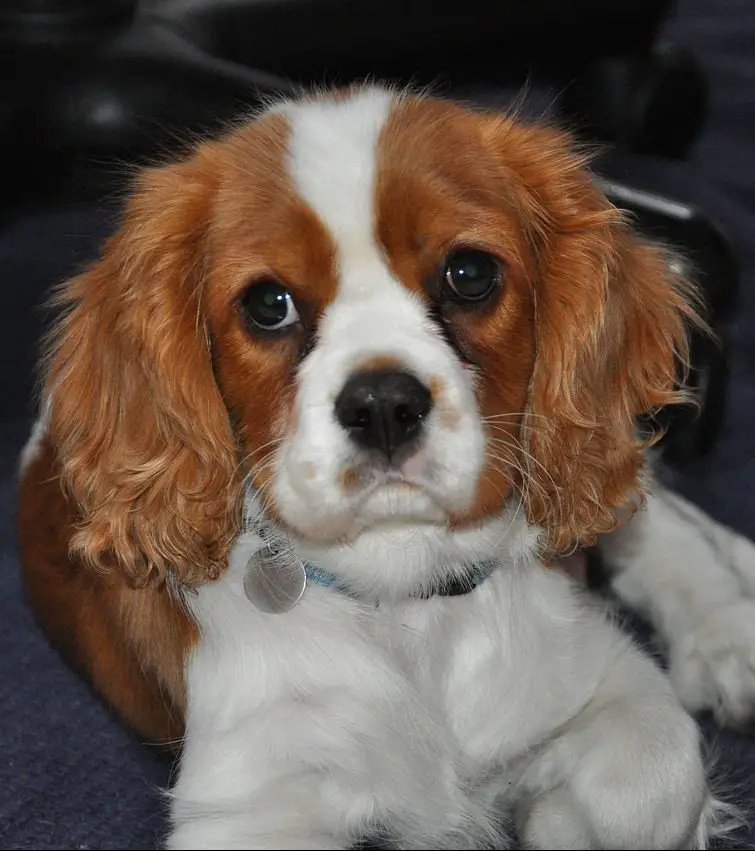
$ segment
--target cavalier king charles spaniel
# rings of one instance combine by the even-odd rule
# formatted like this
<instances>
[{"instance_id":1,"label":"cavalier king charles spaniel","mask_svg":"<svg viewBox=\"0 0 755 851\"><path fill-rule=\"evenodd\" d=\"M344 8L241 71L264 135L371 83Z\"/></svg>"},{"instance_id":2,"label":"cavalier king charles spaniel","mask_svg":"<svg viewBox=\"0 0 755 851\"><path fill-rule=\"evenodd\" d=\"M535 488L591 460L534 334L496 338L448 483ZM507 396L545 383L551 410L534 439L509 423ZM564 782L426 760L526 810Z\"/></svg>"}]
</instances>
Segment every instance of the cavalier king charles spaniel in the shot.
<instances>
[{"instance_id":1,"label":"cavalier king charles spaniel","mask_svg":"<svg viewBox=\"0 0 755 851\"><path fill-rule=\"evenodd\" d=\"M560 131L429 97L368 86L276 104L180 160L142 172L119 227L93 265L58 290L56 322L43 359L43 410L22 459L19 529L28 598L49 637L131 727L150 741L181 743L178 773L170 791L169 849L344 849L366 841L402 849L511 847L515 834L527 849L704 849L722 807L709 790L698 727L687 710L713 708L728 723L745 723L755 706L755 606L743 593L755 576L752 546L651 481L642 417L687 398L679 386L695 295L661 248L640 239L602 193L570 139ZM596 541L616 573L616 591L649 614L670 649L670 677L614 623L606 607L558 568L558 556Z\"/></svg>"}]
</instances>

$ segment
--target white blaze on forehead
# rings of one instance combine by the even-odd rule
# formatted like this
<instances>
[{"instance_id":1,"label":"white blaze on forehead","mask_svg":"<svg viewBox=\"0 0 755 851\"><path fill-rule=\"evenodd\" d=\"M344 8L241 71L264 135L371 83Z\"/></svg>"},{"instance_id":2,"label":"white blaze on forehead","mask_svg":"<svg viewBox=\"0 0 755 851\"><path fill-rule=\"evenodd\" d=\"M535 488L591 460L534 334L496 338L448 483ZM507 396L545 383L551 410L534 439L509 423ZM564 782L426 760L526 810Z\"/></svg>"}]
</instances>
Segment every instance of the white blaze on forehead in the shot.
<instances>
[{"instance_id":1,"label":"white blaze on forehead","mask_svg":"<svg viewBox=\"0 0 755 851\"><path fill-rule=\"evenodd\" d=\"M423 301L394 276L376 233L376 191L380 140L399 95L385 88L368 87L341 98L329 98L289 104L282 109L289 123L288 168L295 189L330 234L336 251L338 286L334 300L323 313L318 328L318 344L299 372L304 388L299 403L322 404L336 393L353 369L373 356L391 355L425 382L438 364L440 337L429 319ZM304 381L308 375L319 371L320 376L311 382Z\"/></svg>"},{"instance_id":2,"label":"white blaze on forehead","mask_svg":"<svg viewBox=\"0 0 755 851\"><path fill-rule=\"evenodd\" d=\"M380 135L390 114L395 94L385 89L369 88L354 95L339 99L304 102L289 106L285 111L290 127L288 167L297 191L328 229L337 247L342 288L347 283L349 290L368 285L368 268L383 265L381 252L376 243L374 230L375 214L376 151Z\"/></svg>"}]
</instances>

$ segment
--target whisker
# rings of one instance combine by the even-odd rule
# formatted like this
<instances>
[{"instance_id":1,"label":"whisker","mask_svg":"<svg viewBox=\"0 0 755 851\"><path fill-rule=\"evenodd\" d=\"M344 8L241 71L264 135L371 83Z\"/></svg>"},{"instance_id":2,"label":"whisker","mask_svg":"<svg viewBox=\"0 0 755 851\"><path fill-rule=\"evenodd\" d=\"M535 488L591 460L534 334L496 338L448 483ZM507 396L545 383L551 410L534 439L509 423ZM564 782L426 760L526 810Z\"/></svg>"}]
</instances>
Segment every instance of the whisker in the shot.
<instances>
[{"instance_id":1,"label":"whisker","mask_svg":"<svg viewBox=\"0 0 755 851\"><path fill-rule=\"evenodd\" d=\"M501 422L488 422L484 425L491 430L503 432L507 434L509 433L507 429L513 426L518 430L522 430L532 432L538 431L537 426L529 425L525 423L520 423L500 421Z\"/></svg>"},{"instance_id":2,"label":"whisker","mask_svg":"<svg viewBox=\"0 0 755 851\"><path fill-rule=\"evenodd\" d=\"M533 417L541 419L548 420L548 416L529 411L516 411L514 412L505 412L483 416L480 418L483 422L505 418L518 417L529 418Z\"/></svg>"},{"instance_id":3,"label":"whisker","mask_svg":"<svg viewBox=\"0 0 755 851\"><path fill-rule=\"evenodd\" d=\"M518 441L512 443L501 438L495 438L491 437L488 441L497 443L495 445L503 444L508 449L516 453L520 453L526 459L540 469L552 484L556 491L561 490L552 475L542 463Z\"/></svg>"},{"instance_id":4,"label":"whisker","mask_svg":"<svg viewBox=\"0 0 755 851\"><path fill-rule=\"evenodd\" d=\"M517 507L505 529L502 530L493 548L497 549L510 533L522 509L523 504L521 498L518 502ZM487 475L485 477L485 481L492 485L498 493L500 497L503 506L506 502L506 498L503 493L493 480Z\"/></svg>"},{"instance_id":5,"label":"whisker","mask_svg":"<svg viewBox=\"0 0 755 851\"><path fill-rule=\"evenodd\" d=\"M245 466L250 468L250 472L256 468L262 467L274 456L284 439L283 437L277 437L244 454L240 458L236 467L236 471ZM263 451L269 447L273 447L259 459L255 460L255 455ZM248 479L251 474L247 474Z\"/></svg>"},{"instance_id":6,"label":"whisker","mask_svg":"<svg viewBox=\"0 0 755 851\"><path fill-rule=\"evenodd\" d=\"M259 452L263 451L269 447L273 447L277 448L278 445L283 442L284 438L283 436L278 436L257 447L250 451L249 456L253 456Z\"/></svg>"},{"instance_id":7,"label":"whisker","mask_svg":"<svg viewBox=\"0 0 755 851\"><path fill-rule=\"evenodd\" d=\"M543 498L547 497L547 492L541 483L534 478L531 472L523 467L516 454L515 447L501 440L498 449L506 453L505 457L495 453L488 455L489 460L494 462L494 468L505 475L512 469L521 475L521 484L522 496L525 501L529 499L530 492L533 489ZM495 462L501 463L505 465L505 469L495 466Z\"/></svg>"}]
</instances>

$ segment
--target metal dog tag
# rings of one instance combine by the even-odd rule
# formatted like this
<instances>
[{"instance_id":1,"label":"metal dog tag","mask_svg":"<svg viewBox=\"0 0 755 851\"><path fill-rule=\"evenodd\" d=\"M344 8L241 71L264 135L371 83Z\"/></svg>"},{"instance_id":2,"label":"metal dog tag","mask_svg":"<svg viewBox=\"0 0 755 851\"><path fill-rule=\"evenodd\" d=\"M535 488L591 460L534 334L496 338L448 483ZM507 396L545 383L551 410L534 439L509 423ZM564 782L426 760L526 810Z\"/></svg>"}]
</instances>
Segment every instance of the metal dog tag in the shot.
<instances>
[{"instance_id":1,"label":"metal dog tag","mask_svg":"<svg viewBox=\"0 0 755 851\"><path fill-rule=\"evenodd\" d=\"M295 556L266 547L250 557L243 585L246 597L260 611L271 614L285 613L298 604L305 590L307 579L304 564Z\"/></svg>"}]
</instances>

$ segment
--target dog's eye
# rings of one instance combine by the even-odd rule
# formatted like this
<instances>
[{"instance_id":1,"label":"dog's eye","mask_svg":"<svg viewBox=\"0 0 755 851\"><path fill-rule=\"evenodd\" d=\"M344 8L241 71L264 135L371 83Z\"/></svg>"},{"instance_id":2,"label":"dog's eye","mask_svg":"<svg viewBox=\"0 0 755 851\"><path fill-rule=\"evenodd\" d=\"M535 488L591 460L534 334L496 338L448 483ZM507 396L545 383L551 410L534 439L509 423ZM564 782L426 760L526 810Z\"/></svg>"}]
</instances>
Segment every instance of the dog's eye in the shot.
<instances>
[{"instance_id":1,"label":"dog's eye","mask_svg":"<svg viewBox=\"0 0 755 851\"><path fill-rule=\"evenodd\" d=\"M445 269L445 281L455 297L464 301L474 302L483 300L490 296L497 288L501 281L502 271L499 262L492 256L484 251L472 249L464 249L455 252L448 257Z\"/></svg>"},{"instance_id":2,"label":"dog's eye","mask_svg":"<svg viewBox=\"0 0 755 851\"><path fill-rule=\"evenodd\" d=\"M279 331L298 323L300 318L292 295L285 287L273 280L262 280L248 287L241 297L240 306L245 318L255 326L266 331Z\"/></svg>"}]
</instances>

